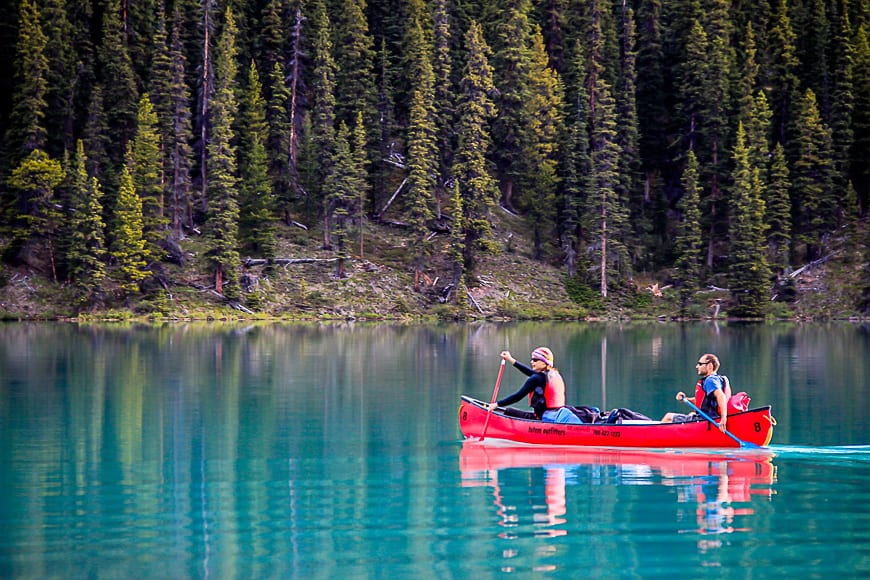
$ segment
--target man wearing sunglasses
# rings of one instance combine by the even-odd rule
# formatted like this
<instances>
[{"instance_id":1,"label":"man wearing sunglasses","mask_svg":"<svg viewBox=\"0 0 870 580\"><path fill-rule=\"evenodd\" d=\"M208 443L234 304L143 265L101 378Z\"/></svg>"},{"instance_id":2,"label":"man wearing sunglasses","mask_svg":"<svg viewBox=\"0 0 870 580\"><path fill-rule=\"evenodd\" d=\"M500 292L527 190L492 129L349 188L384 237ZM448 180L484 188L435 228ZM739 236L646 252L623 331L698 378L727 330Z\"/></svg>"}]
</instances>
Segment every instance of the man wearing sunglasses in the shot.
<instances>
[{"instance_id":1,"label":"man wearing sunglasses","mask_svg":"<svg viewBox=\"0 0 870 580\"><path fill-rule=\"evenodd\" d=\"M722 377L717 373L721 363L716 355L707 353L701 356L695 366L699 377L695 390L695 395L686 399L714 418L721 417L718 424L720 431L725 432L727 423L727 406L728 396L725 391L726 387ZM673 422L677 423L701 420L700 416L694 412L686 414L669 412L664 415L661 422L668 423ZM678 401L687 396L681 391L675 396Z\"/></svg>"}]
</instances>

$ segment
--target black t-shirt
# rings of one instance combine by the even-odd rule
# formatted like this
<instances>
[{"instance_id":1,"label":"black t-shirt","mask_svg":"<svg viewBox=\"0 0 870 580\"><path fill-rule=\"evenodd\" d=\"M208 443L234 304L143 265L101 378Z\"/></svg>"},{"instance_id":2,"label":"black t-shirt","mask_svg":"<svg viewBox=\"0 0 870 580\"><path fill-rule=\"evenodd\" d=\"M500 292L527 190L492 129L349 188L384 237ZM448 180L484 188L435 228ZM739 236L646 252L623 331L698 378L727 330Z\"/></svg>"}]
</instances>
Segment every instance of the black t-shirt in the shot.
<instances>
[{"instance_id":1,"label":"black t-shirt","mask_svg":"<svg viewBox=\"0 0 870 580\"><path fill-rule=\"evenodd\" d=\"M511 395L497 401L499 406L506 406L518 402L532 393L531 404L536 416L540 419L543 413L547 408L545 395L545 391L547 383L547 378L546 374L540 372L536 372L518 361L512 365L529 377L518 391Z\"/></svg>"}]
</instances>

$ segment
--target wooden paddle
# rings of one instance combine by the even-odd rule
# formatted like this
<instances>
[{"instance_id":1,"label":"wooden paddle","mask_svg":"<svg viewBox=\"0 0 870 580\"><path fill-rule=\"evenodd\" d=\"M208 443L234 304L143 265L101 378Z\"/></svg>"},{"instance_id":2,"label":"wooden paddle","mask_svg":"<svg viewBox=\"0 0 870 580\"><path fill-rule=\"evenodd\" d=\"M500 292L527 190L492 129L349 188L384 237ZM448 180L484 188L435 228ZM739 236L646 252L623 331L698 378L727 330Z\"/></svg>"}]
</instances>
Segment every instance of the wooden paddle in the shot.
<instances>
[{"instance_id":1,"label":"wooden paddle","mask_svg":"<svg viewBox=\"0 0 870 580\"><path fill-rule=\"evenodd\" d=\"M705 419L719 429L719 424L714 419L704 412L687 398L685 395L680 400L685 403L701 415ZM724 433L733 439L739 444L741 448L760 448L759 446L753 443L741 440L726 429Z\"/></svg>"},{"instance_id":2,"label":"wooden paddle","mask_svg":"<svg viewBox=\"0 0 870 580\"><path fill-rule=\"evenodd\" d=\"M502 358L497 379L492 397L491 404L496 402L498 392L504 369L505 365L505 360ZM479 441L483 441L488 427L488 425L492 412L488 407L487 409L488 411L486 420Z\"/></svg>"}]
</instances>

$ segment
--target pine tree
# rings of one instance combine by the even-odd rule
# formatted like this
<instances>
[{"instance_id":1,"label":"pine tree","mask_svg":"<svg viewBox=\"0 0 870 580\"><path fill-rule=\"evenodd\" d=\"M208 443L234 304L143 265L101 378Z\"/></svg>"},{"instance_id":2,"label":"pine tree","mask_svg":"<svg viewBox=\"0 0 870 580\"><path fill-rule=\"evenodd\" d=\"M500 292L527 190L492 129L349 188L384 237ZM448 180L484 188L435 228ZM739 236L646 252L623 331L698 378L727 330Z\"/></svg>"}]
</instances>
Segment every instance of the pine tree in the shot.
<instances>
[{"instance_id":1,"label":"pine tree","mask_svg":"<svg viewBox=\"0 0 870 580\"><path fill-rule=\"evenodd\" d=\"M626 203L630 216L631 229L627 221L624 241L633 263L648 262L647 254L652 244L649 239L652 232L652 225L649 213L649 204L645 198L643 189L640 185L640 173L641 165L639 144L640 140L637 104L636 35L634 17L634 12L623 3L620 22L621 67L616 97L618 124L617 140L622 152L620 156L619 177L617 188L619 197Z\"/></svg>"},{"instance_id":2,"label":"pine tree","mask_svg":"<svg viewBox=\"0 0 870 580\"><path fill-rule=\"evenodd\" d=\"M799 103L799 116L796 120L796 140L797 158L793 166L792 189L793 210L797 212L793 229L798 232L797 241L806 244L806 258L811 261L821 256L823 237L836 227L836 197L832 185L831 140L830 131L821 118L814 93L809 88Z\"/></svg>"},{"instance_id":3,"label":"pine tree","mask_svg":"<svg viewBox=\"0 0 870 580\"><path fill-rule=\"evenodd\" d=\"M272 71L277 64L283 66L285 56L285 47L288 35L285 30L284 21L285 11L288 3L284 0L267 0L262 12L260 30L255 40L262 48L261 68L265 71ZM265 96L268 100L272 95L268 91Z\"/></svg>"},{"instance_id":4,"label":"pine tree","mask_svg":"<svg viewBox=\"0 0 870 580\"><path fill-rule=\"evenodd\" d=\"M638 117L640 157L642 161L646 189L650 190L656 174L665 167L668 145L667 129L671 122L666 100L661 96L666 95L664 40L664 27L662 21L662 0L643 0L638 8L638 34L636 68L640 73L637 79L637 111Z\"/></svg>"},{"instance_id":5,"label":"pine tree","mask_svg":"<svg viewBox=\"0 0 870 580\"><path fill-rule=\"evenodd\" d=\"M856 188L860 205L865 216L870 208L870 164L865 161L870 158L870 44L865 26L860 26L854 40L853 83L855 97L852 118L853 140L849 157L850 177Z\"/></svg>"},{"instance_id":6,"label":"pine tree","mask_svg":"<svg viewBox=\"0 0 870 580\"><path fill-rule=\"evenodd\" d=\"M848 10L842 11L833 40L831 92L830 123L832 142L833 183L836 191L840 192L837 209L839 225L842 225L846 214L853 210L845 195L851 187L849 171L849 155L854 139L852 124L855 100L853 79L854 75L854 50L851 39L852 31L848 16ZM847 0L844 6L848 7Z\"/></svg>"},{"instance_id":7,"label":"pine tree","mask_svg":"<svg viewBox=\"0 0 870 580\"><path fill-rule=\"evenodd\" d=\"M170 116L165 120L169 124L164 135L165 152L166 196L172 208L172 229L175 240L183 239L182 224L192 225L191 199L193 150L190 144L193 138L191 118L191 102L189 90L185 81L186 69L186 60L184 55L181 32L181 19L180 12L176 10L173 21L173 27L171 39L171 76L169 97L171 105L167 112Z\"/></svg>"},{"instance_id":8,"label":"pine tree","mask_svg":"<svg viewBox=\"0 0 870 580\"><path fill-rule=\"evenodd\" d=\"M55 199L55 190L65 177L61 163L51 158L40 149L35 149L11 171L8 182L11 188L19 191L19 219L24 225L19 235L23 238L44 238L51 268L52 280L58 281L54 242L55 234L60 226L62 217Z\"/></svg>"},{"instance_id":9,"label":"pine tree","mask_svg":"<svg viewBox=\"0 0 870 580\"><path fill-rule=\"evenodd\" d=\"M529 96L529 80L532 73L530 59L531 29L528 17L531 6L530 0L509 0L496 27L496 37L492 60L494 85L499 88L495 102L499 112L493 123L492 136L495 145L493 151L497 168L497 175L502 191L502 202L509 210L514 208L514 185L521 179L526 163L524 148L528 137L528 121L524 115L524 108Z\"/></svg>"},{"instance_id":10,"label":"pine tree","mask_svg":"<svg viewBox=\"0 0 870 580\"><path fill-rule=\"evenodd\" d=\"M94 87L88 107L83 134L83 138L86 154L86 163L89 175L97 177L102 182L107 181L112 182L115 175L108 154L108 150L111 144L107 118L104 106L102 84Z\"/></svg>"},{"instance_id":11,"label":"pine tree","mask_svg":"<svg viewBox=\"0 0 870 580\"><path fill-rule=\"evenodd\" d=\"M114 215L115 216L110 253L116 264L116 277L123 292L128 295L140 292L140 283L151 274L147 269L147 262L150 257L143 231L142 203L136 191L131 175L126 164L121 168L120 183Z\"/></svg>"},{"instance_id":12,"label":"pine tree","mask_svg":"<svg viewBox=\"0 0 870 580\"><path fill-rule=\"evenodd\" d=\"M437 144L437 129L434 124L431 97L434 93L432 87L430 70L428 83L414 91L410 112L410 122L408 140L408 190L407 194L409 221L413 234L412 250L415 272L415 290L419 291L425 262L429 254L428 233L428 223L433 217L432 208L434 204L438 165Z\"/></svg>"},{"instance_id":13,"label":"pine tree","mask_svg":"<svg viewBox=\"0 0 870 580\"><path fill-rule=\"evenodd\" d=\"M369 32L366 16L366 0L339 0L332 30L334 37L333 48L336 67L335 79L336 95L336 121L344 121L348 126L352 125L357 112L362 110L367 124L373 125L376 118L376 92L374 82L374 62L375 54L373 40Z\"/></svg>"},{"instance_id":14,"label":"pine tree","mask_svg":"<svg viewBox=\"0 0 870 580\"><path fill-rule=\"evenodd\" d=\"M214 70L215 93L210 105L212 130L208 144L208 211L206 221L209 238L209 248L207 254L215 270L215 289L230 301L237 301L241 296L239 282L238 223L239 219L238 188L236 173L236 152L233 143L233 125L237 112L237 105L234 90L236 83L236 28L232 8L227 8L222 31L216 42Z\"/></svg>"},{"instance_id":15,"label":"pine tree","mask_svg":"<svg viewBox=\"0 0 870 580\"><path fill-rule=\"evenodd\" d=\"M142 201L143 232L147 245L148 253L151 258L158 261L164 257L165 252L163 248L168 222L164 209L164 183L165 179L161 154L163 147L158 125L158 119L148 93L144 93L140 99L137 126L137 131L131 143L132 161L131 173L136 191Z\"/></svg>"},{"instance_id":16,"label":"pine tree","mask_svg":"<svg viewBox=\"0 0 870 580\"><path fill-rule=\"evenodd\" d=\"M492 249L491 236L490 211L498 203L498 191L495 181L488 171L487 154L491 144L488 122L497 114L496 108L489 96L493 91L492 70L489 64L489 47L484 41L481 27L474 21L465 36L467 61L461 83L458 104L458 146L454 171L463 195L464 253L464 272L473 272L478 252Z\"/></svg>"},{"instance_id":17,"label":"pine tree","mask_svg":"<svg viewBox=\"0 0 870 580\"><path fill-rule=\"evenodd\" d=\"M271 181L268 174L268 159L265 145L268 134L268 128L266 120L266 105L262 95L262 88L255 62L251 61L246 86L241 99L238 120L238 163L240 180L239 187L241 197L240 218L240 239L265 258L273 258L276 254L276 235L274 198Z\"/></svg>"},{"instance_id":18,"label":"pine tree","mask_svg":"<svg viewBox=\"0 0 870 580\"><path fill-rule=\"evenodd\" d=\"M627 266L627 254L623 244L625 228L628 218L625 200L620 199L618 189L620 148L617 141L616 106L611 90L603 72L601 61L595 59L603 52L600 45L593 43L590 55L587 83L590 101L590 129L591 187L590 194L586 201L587 238L599 263L599 284L601 296L607 298L611 263ZM593 39L600 38L600 34L594 32L599 26L599 19L593 18Z\"/></svg>"},{"instance_id":19,"label":"pine tree","mask_svg":"<svg viewBox=\"0 0 870 580\"><path fill-rule=\"evenodd\" d=\"M311 83L312 100L311 119L311 163L314 174L308 179L312 187L309 192L314 200L323 205L324 229L324 248L330 248L330 214L324 184L330 174L335 144L336 98L335 92L336 78L336 66L332 58L332 48L330 23L324 7L320 5L318 11L314 15L315 26L314 63L313 77Z\"/></svg>"},{"instance_id":20,"label":"pine tree","mask_svg":"<svg viewBox=\"0 0 870 580\"><path fill-rule=\"evenodd\" d=\"M589 113L590 99L585 84L587 74L586 59L582 46L579 41L573 50L569 78L574 79L574 86L568 86L566 128L562 173L563 193L564 198L560 223L561 241L568 277L574 278L583 239L582 218L583 209L591 188L591 161L589 153L589 136L588 131L590 123Z\"/></svg>"},{"instance_id":21,"label":"pine tree","mask_svg":"<svg viewBox=\"0 0 870 580\"><path fill-rule=\"evenodd\" d=\"M762 170L762 179L767 182L767 173L766 169L770 158L770 141L772 112L770 108L764 90L759 90L756 96L752 101L748 116L744 118L746 137L746 144L749 149L751 165Z\"/></svg>"},{"instance_id":22,"label":"pine tree","mask_svg":"<svg viewBox=\"0 0 870 580\"><path fill-rule=\"evenodd\" d=\"M346 278L345 265L346 261L349 257L348 248L348 224L353 212L353 208L359 189L358 174L354 165L354 160L349 141L349 129L345 123L341 121L335 140L335 148L330 173L324 186L327 197L327 206L332 226L331 233L335 241L334 249L337 260L337 268L336 277L341 278Z\"/></svg>"},{"instance_id":23,"label":"pine tree","mask_svg":"<svg viewBox=\"0 0 870 580\"><path fill-rule=\"evenodd\" d=\"M102 75L103 99L110 134L114 137L113 147L108 150L109 157L115 166L123 164L128 145L136 130L139 100L131 58L128 52L123 23L120 18L121 10L118 0L111 0L104 14L103 21L103 40L98 52L98 58Z\"/></svg>"},{"instance_id":24,"label":"pine tree","mask_svg":"<svg viewBox=\"0 0 870 580\"><path fill-rule=\"evenodd\" d=\"M268 171L271 181L271 188L277 205L281 206L287 214L293 191L294 176L296 169L296 157L293 133L288 115L288 105L291 93L285 82L285 69L281 62L275 62L267 78L269 99L266 104L266 119L267 125L266 152L268 160Z\"/></svg>"},{"instance_id":25,"label":"pine tree","mask_svg":"<svg viewBox=\"0 0 870 580\"><path fill-rule=\"evenodd\" d=\"M64 152L73 150L74 110L77 59L73 45L73 30L67 14L67 5L65 0L48 0L42 12L44 29L47 39L45 52L48 62L48 69L46 79L46 100L47 106L45 122L47 133L46 149L49 154L59 158Z\"/></svg>"},{"instance_id":26,"label":"pine tree","mask_svg":"<svg viewBox=\"0 0 870 580\"><path fill-rule=\"evenodd\" d=\"M701 129L706 99L704 80L708 78L709 74L708 50L709 46L708 37L700 22L696 20L687 41L685 58L680 67L681 77L687 81L677 86L679 101L677 108L682 116L683 130L687 140L687 149L695 151L699 145L699 133ZM703 161L702 157L699 162Z\"/></svg>"},{"instance_id":27,"label":"pine tree","mask_svg":"<svg viewBox=\"0 0 870 580\"><path fill-rule=\"evenodd\" d=\"M171 142L173 112L171 92L172 88L173 60L167 32L165 13L161 2L158 6L157 22L153 42L153 53L148 94L157 118L157 125L161 143L161 157L164 173L168 166L167 159L167 144ZM140 113L142 104L140 98Z\"/></svg>"},{"instance_id":28,"label":"pine tree","mask_svg":"<svg viewBox=\"0 0 870 580\"><path fill-rule=\"evenodd\" d=\"M48 40L40 24L40 13L36 0L22 0L19 9L19 27L15 58L15 80L12 112L6 137L7 157L7 166L13 167L35 150L45 148L46 140L47 80L49 72L49 64L46 51Z\"/></svg>"},{"instance_id":29,"label":"pine tree","mask_svg":"<svg viewBox=\"0 0 870 580\"><path fill-rule=\"evenodd\" d=\"M405 35L408 80L413 89L410 101L406 165L408 169L407 183L408 187L403 203L412 229L412 248L415 273L415 290L419 291L423 269L428 253L427 238L429 223L433 216L433 209L436 192L439 163L437 140L435 93L435 80L432 65L432 47L422 24L426 11L419 7Z\"/></svg>"},{"instance_id":30,"label":"pine tree","mask_svg":"<svg viewBox=\"0 0 870 580\"><path fill-rule=\"evenodd\" d=\"M460 192L459 182L457 181L454 186L452 202L453 210L453 224L451 230L451 242L449 252L451 262L453 266L453 276L452 285L455 292L455 303L461 312L468 308L467 300L465 274L466 248L465 250L466 237L465 210L463 206L463 197Z\"/></svg>"},{"instance_id":31,"label":"pine tree","mask_svg":"<svg viewBox=\"0 0 870 580\"><path fill-rule=\"evenodd\" d=\"M738 316L755 317L762 316L767 301L769 270L766 258L764 215L765 205L761 195L761 186L758 169L750 166L750 151L746 144L746 136L741 122L737 131L737 140L734 151L734 158L732 207L733 221L731 234L729 283L732 299L731 313Z\"/></svg>"},{"instance_id":32,"label":"pine tree","mask_svg":"<svg viewBox=\"0 0 870 580\"><path fill-rule=\"evenodd\" d=\"M517 204L525 212L533 238L533 257L540 259L543 255L544 240L555 228L558 207L556 197L559 180L557 166L560 155L559 140L563 130L562 108L563 97L558 75L549 65L540 28L533 26L528 62L527 97L523 105L522 116L527 126L523 146L521 183L523 187Z\"/></svg>"},{"instance_id":33,"label":"pine tree","mask_svg":"<svg viewBox=\"0 0 870 580\"><path fill-rule=\"evenodd\" d=\"M355 183L357 188L356 211L359 222L359 238L360 258L364 258L364 239L363 235L366 212L365 203L368 196L368 166L367 135L363 113L359 110L352 132L352 155Z\"/></svg>"},{"instance_id":34,"label":"pine tree","mask_svg":"<svg viewBox=\"0 0 870 580\"><path fill-rule=\"evenodd\" d=\"M104 238L105 225L102 219L101 190L99 182L95 177L88 178L83 142L78 139L71 174L70 221L70 244L66 258L68 279L75 289L82 304L88 304L101 290L103 281L106 276L105 260L106 250Z\"/></svg>"},{"instance_id":35,"label":"pine tree","mask_svg":"<svg viewBox=\"0 0 870 580\"><path fill-rule=\"evenodd\" d=\"M433 29L431 25L432 18L424 0L408 0L403 18L405 22L399 60L402 74L388 73L389 81L394 87L391 92L395 95L396 107L396 117L401 125L407 127L409 123L411 102L413 98L413 93L418 86L422 75L426 74L432 77ZM388 62L390 58L385 40L382 53ZM428 71L423 72L422 66L428 67Z\"/></svg>"},{"instance_id":36,"label":"pine tree","mask_svg":"<svg viewBox=\"0 0 870 580\"><path fill-rule=\"evenodd\" d=\"M675 242L675 259L676 280L680 295L682 312L685 312L699 287L702 268L702 250L700 198L700 180L699 165L694 151L690 150L687 155L687 161L681 182L683 193L677 206L683 216L677 227Z\"/></svg>"},{"instance_id":37,"label":"pine tree","mask_svg":"<svg viewBox=\"0 0 870 580\"><path fill-rule=\"evenodd\" d=\"M803 7L804 12L802 20L797 22L795 27L800 33L796 38L795 56L800 64L798 75L801 80L801 86L812 89L817 98L819 108L823 118L829 119L831 111L831 69L828 54L831 44L831 24L826 13L826 0L805 0ZM792 11L800 14L801 8L796 6Z\"/></svg>"},{"instance_id":38,"label":"pine tree","mask_svg":"<svg viewBox=\"0 0 870 580\"><path fill-rule=\"evenodd\" d=\"M791 148L789 141L791 134L789 123L795 103L800 99L797 72L799 63L795 53L796 37L792 27L788 12L788 0L777 0L772 19L772 27L768 35L769 65L762 81L763 85L772 89L770 97L773 119L774 140L783 144L788 154Z\"/></svg>"},{"instance_id":39,"label":"pine tree","mask_svg":"<svg viewBox=\"0 0 870 580\"><path fill-rule=\"evenodd\" d=\"M452 39L449 17L447 10L447 0L435 0L435 7L434 52L432 65L435 82L434 89L435 121L438 133L437 144L439 155L439 175L441 184L445 184L451 173L455 138L454 121L456 97L453 84L453 68L450 48ZM440 201L435 216L440 219ZM436 201L440 200L440 186Z\"/></svg>"},{"instance_id":40,"label":"pine tree","mask_svg":"<svg viewBox=\"0 0 870 580\"><path fill-rule=\"evenodd\" d=\"M777 143L774 149L770 167L770 176L765 198L765 221L767 228L768 261L770 265L778 275L784 274L789 265L789 253L791 242L791 204L789 196L789 191L791 187L788 168L784 150L781 144Z\"/></svg>"}]
</instances>

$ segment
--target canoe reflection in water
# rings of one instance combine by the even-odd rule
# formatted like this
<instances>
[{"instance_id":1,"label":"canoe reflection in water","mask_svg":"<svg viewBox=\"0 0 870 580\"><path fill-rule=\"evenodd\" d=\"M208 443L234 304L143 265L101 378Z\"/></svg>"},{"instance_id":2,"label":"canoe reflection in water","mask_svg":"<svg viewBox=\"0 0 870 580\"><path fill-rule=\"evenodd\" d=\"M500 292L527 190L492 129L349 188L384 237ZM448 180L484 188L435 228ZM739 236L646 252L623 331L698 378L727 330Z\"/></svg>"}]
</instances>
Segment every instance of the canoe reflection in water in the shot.
<instances>
[{"instance_id":1,"label":"canoe reflection in water","mask_svg":"<svg viewBox=\"0 0 870 580\"><path fill-rule=\"evenodd\" d=\"M701 551L718 547L722 541L708 536L749 530L738 518L751 515L753 498L770 498L774 493L773 485L776 480L776 468L772 461L773 454L765 450L746 450L723 452L680 450L652 450L613 448L577 448L530 446L504 446L465 440L460 453L460 469L464 487L492 486L501 525L507 528L521 528L519 503L532 501L534 536L558 536L567 534L567 519L566 485L578 485L589 480L591 485L659 485L676 488L677 509L676 514L679 532L701 534L697 545ZM529 485L521 497L517 495L517 478L528 479ZM521 531L502 531L502 537L511 537ZM543 473L543 499L539 482ZM512 504L507 495L518 498ZM595 524L587 520L583 525ZM536 481L538 492L533 492Z\"/></svg>"}]
</instances>

